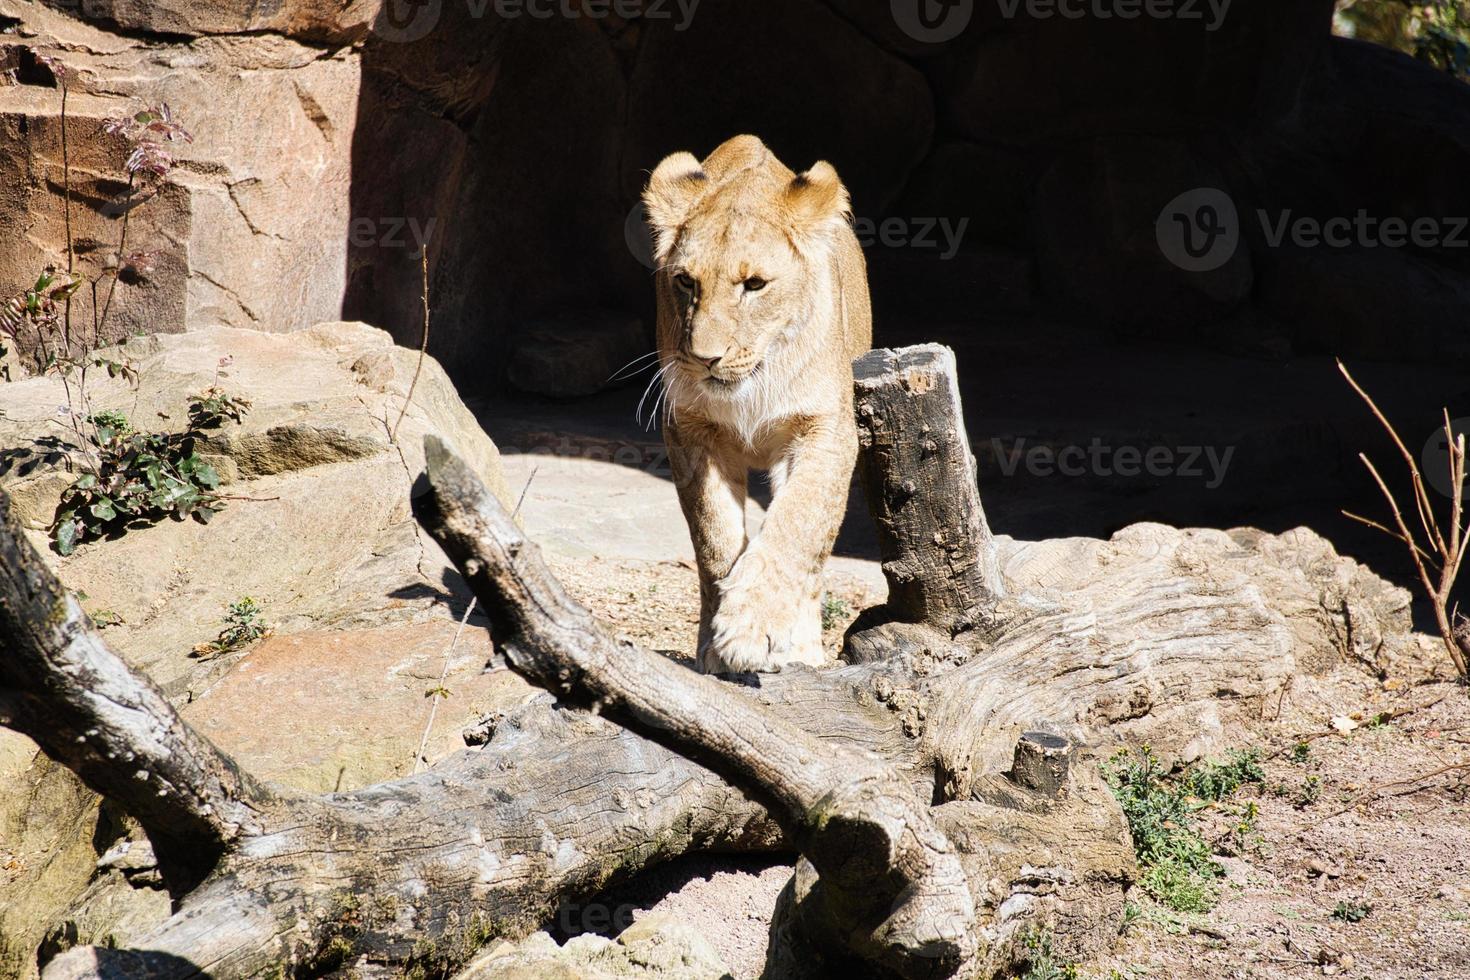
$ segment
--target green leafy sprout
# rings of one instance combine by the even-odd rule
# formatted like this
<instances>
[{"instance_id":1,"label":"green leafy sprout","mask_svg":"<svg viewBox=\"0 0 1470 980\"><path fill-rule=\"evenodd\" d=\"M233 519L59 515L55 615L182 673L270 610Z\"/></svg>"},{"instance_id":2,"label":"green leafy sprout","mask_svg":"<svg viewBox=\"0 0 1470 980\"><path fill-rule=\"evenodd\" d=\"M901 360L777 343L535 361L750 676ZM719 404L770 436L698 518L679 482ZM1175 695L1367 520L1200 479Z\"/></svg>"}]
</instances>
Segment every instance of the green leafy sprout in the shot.
<instances>
[{"instance_id":1,"label":"green leafy sprout","mask_svg":"<svg viewBox=\"0 0 1470 980\"><path fill-rule=\"evenodd\" d=\"M55 547L62 556L72 554L79 543L123 532L132 527L151 525L169 517L179 520L192 518L206 525L225 505L218 491L220 475L198 452L207 429L218 428L225 420L240 421L249 407L248 401L223 395L213 388L189 401L190 425L181 433L147 433L137 431L125 415L115 411L99 411L87 417L91 427L82 430L94 466L63 492L50 533Z\"/></svg>"},{"instance_id":2,"label":"green leafy sprout","mask_svg":"<svg viewBox=\"0 0 1470 980\"><path fill-rule=\"evenodd\" d=\"M1195 815L1199 810L1223 802L1247 783L1261 783L1265 776L1256 750L1229 752L1223 762L1203 762L1175 777L1147 746L1119 752L1103 770L1128 822L1141 872L1140 885L1146 893L1170 909L1186 913L1207 913L1220 899L1216 882L1225 872L1212 856L1213 849L1197 829ZM1233 832L1241 838L1253 827L1257 812L1250 806L1241 811Z\"/></svg>"},{"instance_id":3,"label":"green leafy sprout","mask_svg":"<svg viewBox=\"0 0 1470 980\"><path fill-rule=\"evenodd\" d=\"M257 600L246 595L228 606L223 626L216 639L195 647L193 655L201 659L209 659L241 649L272 634L271 628L265 621L263 608Z\"/></svg>"},{"instance_id":4,"label":"green leafy sprout","mask_svg":"<svg viewBox=\"0 0 1470 980\"><path fill-rule=\"evenodd\" d=\"M821 610L822 628L825 632L834 629L849 615L850 607L844 599L827 592L823 596Z\"/></svg>"}]
</instances>

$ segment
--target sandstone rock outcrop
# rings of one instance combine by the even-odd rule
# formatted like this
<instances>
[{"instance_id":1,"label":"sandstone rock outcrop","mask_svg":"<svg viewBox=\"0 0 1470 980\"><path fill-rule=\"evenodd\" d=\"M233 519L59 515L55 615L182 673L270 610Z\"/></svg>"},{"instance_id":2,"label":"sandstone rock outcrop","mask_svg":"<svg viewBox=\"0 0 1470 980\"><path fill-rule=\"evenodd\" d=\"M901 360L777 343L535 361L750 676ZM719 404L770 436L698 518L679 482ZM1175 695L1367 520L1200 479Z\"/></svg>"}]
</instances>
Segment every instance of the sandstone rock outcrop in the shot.
<instances>
[{"instance_id":1,"label":"sandstone rock outcrop","mask_svg":"<svg viewBox=\"0 0 1470 980\"><path fill-rule=\"evenodd\" d=\"M85 593L87 611L107 623L107 641L162 685L194 725L264 778L307 792L348 789L411 772L433 706L425 692L445 687L424 752L432 758L461 747L460 729L471 720L524 696L525 686L505 672L482 673L491 650L483 619L472 618L450 654L469 597L456 572L410 515L409 503L428 431L450 441L507 500L499 456L436 362L427 360L395 442L392 438L418 355L394 345L386 333L359 323L328 323L287 335L220 327L132 340L120 350L140 372L136 389L120 378L93 385L95 408L122 411L141 428L174 429L184 417L186 398L214 385L253 402L242 423L222 426L202 451L226 480L222 491L235 497L209 525L172 520L85 545L55 565L67 586ZM77 897L117 834L99 814L96 797L8 730L0 738L0 972L33 970L36 946L60 919L70 923L52 942L96 941L128 927L159 893L104 871L85 902ZM55 377L0 384L0 486L10 494L41 545L61 492L77 476L36 439L61 431L51 421L66 397ZM230 603L248 595L257 600L274 634L242 651L200 660L193 647L214 638Z\"/></svg>"},{"instance_id":2,"label":"sandstone rock outcrop","mask_svg":"<svg viewBox=\"0 0 1470 980\"><path fill-rule=\"evenodd\" d=\"M0 289L6 296L31 283L47 263L66 268L60 82L51 68L36 60L33 50L53 56L67 71L68 153L71 165L73 231L79 270L93 277L116 257L123 211L129 211L126 253L152 252L151 270L118 291L106 325L107 340L214 324L270 330L294 330L339 317L346 276L349 224L351 144L359 90L359 59L350 49L322 50L273 33L224 34L224 24L195 38L179 39L169 16L202 10L206 5L117 4L119 16L151 13L165 19L152 29L170 32L155 40L113 33L103 20L83 20L39 4L0 0L0 24L21 24L22 35L0 35L0 52L19 50L18 84L7 84L0 72L0 171L7 185L0 197L0 224L21 233L0 236ZM102 121L166 102L195 140L171 144L179 163L161 183L142 182L129 201L124 165L129 152L121 138L100 132ZM79 297L80 321L91 328L90 299Z\"/></svg>"}]
</instances>

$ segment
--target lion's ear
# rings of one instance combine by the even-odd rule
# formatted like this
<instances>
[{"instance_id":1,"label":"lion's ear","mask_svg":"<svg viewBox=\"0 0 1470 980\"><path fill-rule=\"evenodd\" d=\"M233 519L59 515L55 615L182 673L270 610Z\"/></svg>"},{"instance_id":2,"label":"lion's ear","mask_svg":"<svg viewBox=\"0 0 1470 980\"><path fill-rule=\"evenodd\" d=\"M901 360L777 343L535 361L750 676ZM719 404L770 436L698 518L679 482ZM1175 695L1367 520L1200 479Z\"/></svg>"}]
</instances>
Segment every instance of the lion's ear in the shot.
<instances>
[{"instance_id":1,"label":"lion's ear","mask_svg":"<svg viewBox=\"0 0 1470 980\"><path fill-rule=\"evenodd\" d=\"M783 192L783 203L793 223L798 229L818 231L836 222L845 222L850 216L850 197L834 167L826 161L820 161L807 171L796 176Z\"/></svg>"},{"instance_id":2,"label":"lion's ear","mask_svg":"<svg viewBox=\"0 0 1470 980\"><path fill-rule=\"evenodd\" d=\"M694 205L707 186L709 180L697 158L687 152L679 152L665 158L653 172L643 195L644 205L654 237L655 257L660 263L667 257Z\"/></svg>"}]
</instances>

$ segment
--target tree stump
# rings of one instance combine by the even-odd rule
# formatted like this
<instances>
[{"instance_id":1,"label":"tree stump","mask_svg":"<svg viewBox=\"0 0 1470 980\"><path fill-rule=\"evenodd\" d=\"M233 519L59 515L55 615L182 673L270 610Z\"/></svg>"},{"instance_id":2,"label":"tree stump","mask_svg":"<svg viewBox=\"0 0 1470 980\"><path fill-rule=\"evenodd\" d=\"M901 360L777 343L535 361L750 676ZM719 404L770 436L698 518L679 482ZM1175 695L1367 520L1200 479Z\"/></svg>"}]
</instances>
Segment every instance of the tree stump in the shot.
<instances>
[{"instance_id":1,"label":"tree stump","mask_svg":"<svg viewBox=\"0 0 1470 980\"><path fill-rule=\"evenodd\" d=\"M855 661L869 659L904 642L914 631L886 630L865 638L862 634L890 623L925 626L947 638L996 625L996 604L1007 594L993 538L980 500L975 463L964 423L953 351L938 345L924 345L895 350L874 350L854 361L855 406L860 440L858 472L879 537L882 567L889 586L888 604L865 614L853 628L849 642Z\"/></svg>"}]
</instances>

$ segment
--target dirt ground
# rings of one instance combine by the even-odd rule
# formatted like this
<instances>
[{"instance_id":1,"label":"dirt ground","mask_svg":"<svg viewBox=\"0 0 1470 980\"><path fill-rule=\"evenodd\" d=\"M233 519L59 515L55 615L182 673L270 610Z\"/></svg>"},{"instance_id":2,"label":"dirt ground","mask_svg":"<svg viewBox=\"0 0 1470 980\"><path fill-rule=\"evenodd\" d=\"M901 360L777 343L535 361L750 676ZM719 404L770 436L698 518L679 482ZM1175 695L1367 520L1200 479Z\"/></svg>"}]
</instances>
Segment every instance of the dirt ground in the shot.
<instances>
[{"instance_id":1,"label":"dirt ground","mask_svg":"<svg viewBox=\"0 0 1470 980\"><path fill-rule=\"evenodd\" d=\"M1261 706L1262 718L1239 736L1240 747L1261 750L1266 778L1241 790L1229 803L1201 813L1201 823L1226 871L1219 905L1207 915L1180 915L1158 905L1134 889L1134 918L1110 956L1076 966L1078 978L1259 978L1336 976L1377 980L1470 978L1470 691L1444 681L1443 651L1425 637L1424 658L1381 680L1354 663L1317 678L1299 678L1281 697ZM790 866L756 860L713 858L682 861L603 897L605 903L629 907L634 919L654 910L673 913L693 925L718 949L738 979L758 976L764 959L770 911ZM553 566L574 593L629 637L677 657L686 657L695 643L698 586L692 567L682 561L636 562L552 557ZM838 578L828 583L839 600L827 638L834 649L849 619L873 597L862 582ZM1243 836L1233 832L1250 803L1258 812Z\"/></svg>"},{"instance_id":2,"label":"dirt ground","mask_svg":"<svg viewBox=\"0 0 1470 980\"><path fill-rule=\"evenodd\" d=\"M1220 904L1205 916L1172 916L1140 897L1141 914L1111 955L1084 968L1083 976L1236 978L1337 976L1380 980L1470 977L1470 693L1458 685L1430 681L1422 665L1406 665L1403 675L1379 680L1349 664L1324 677L1296 680L1277 704L1263 705L1265 717L1241 741L1265 753L1265 783L1244 788L1231 805L1206 816L1206 822L1227 853L1217 858L1227 871ZM1254 803L1259 812L1241 847L1224 844L1243 804ZM1425 639L1426 664L1445 659L1442 649Z\"/></svg>"}]
</instances>

